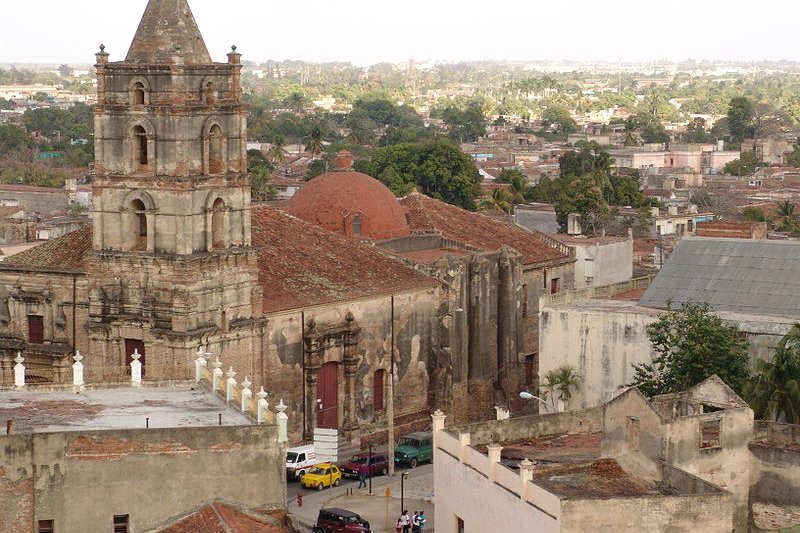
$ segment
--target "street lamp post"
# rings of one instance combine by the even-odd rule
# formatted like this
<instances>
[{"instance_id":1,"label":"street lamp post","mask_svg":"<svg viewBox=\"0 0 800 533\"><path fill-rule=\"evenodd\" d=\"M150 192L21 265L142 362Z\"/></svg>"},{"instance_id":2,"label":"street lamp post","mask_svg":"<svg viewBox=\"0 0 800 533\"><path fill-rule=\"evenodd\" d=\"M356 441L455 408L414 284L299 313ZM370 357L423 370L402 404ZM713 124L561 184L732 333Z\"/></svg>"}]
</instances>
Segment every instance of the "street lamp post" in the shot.
<instances>
[{"instance_id":1,"label":"street lamp post","mask_svg":"<svg viewBox=\"0 0 800 533\"><path fill-rule=\"evenodd\" d=\"M368 469L371 469L372 465L372 448L373 446L370 442L369 447L368 459L367 466L368 464ZM369 480L369 493L371 496L372 492L372 476L371 472L368 472Z\"/></svg>"},{"instance_id":2,"label":"street lamp post","mask_svg":"<svg viewBox=\"0 0 800 533\"><path fill-rule=\"evenodd\" d=\"M536 400L543 404L552 409L554 413L558 413L558 408L553 404L546 401L541 398L530 393L526 391L523 391L519 393L520 398L527 400Z\"/></svg>"},{"instance_id":3,"label":"street lamp post","mask_svg":"<svg viewBox=\"0 0 800 533\"><path fill-rule=\"evenodd\" d=\"M408 472L402 472L401 477L401 516L405 509L404 506L404 480L409 476Z\"/></svg>"}]
</instances>

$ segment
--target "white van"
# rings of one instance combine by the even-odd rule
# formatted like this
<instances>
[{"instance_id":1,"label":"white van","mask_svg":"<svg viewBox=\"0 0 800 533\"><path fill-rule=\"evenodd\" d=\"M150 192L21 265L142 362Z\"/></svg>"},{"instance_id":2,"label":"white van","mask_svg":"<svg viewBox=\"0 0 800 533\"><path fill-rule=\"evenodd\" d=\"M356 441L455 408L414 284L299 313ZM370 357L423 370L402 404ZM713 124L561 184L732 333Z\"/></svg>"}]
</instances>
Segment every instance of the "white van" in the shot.
<instances>
[{"instance_id":1,"label":"white van","mask_svg":"<svg viewBox=\"0 0 800 533\"><path fill-rule=\"evenodd\" d=\"M286 462L286 469L287 477L298 479L308 471L310 467L318 463L317 456L314 445L304 445L287 449Z\"/></svg>"}]
</instances>

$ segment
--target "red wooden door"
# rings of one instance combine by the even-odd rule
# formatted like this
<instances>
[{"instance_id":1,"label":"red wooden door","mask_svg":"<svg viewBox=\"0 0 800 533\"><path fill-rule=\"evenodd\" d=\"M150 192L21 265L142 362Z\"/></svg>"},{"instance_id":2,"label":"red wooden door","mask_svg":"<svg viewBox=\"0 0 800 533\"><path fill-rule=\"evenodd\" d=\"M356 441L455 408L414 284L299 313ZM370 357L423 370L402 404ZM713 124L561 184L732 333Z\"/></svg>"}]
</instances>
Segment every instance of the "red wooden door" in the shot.
<instances>
[{"instance_id":1,"label":"red wooden door","mask_svg":"<svg viewBox=\"0 0 800 533\"><path fill-rule=\"evenodd\" d=\"M133 360L131 356L134 352L134 350L138 350L138 352L141 356L139 360L142 364L142 377L145 377L145 346L143 341L134 339L125 339L125 346L126 360L127 374L130 375L131 371L130 365Z\"/></svg>"},{"instance_id":2,"label":"red wooden door","mask_svg":"<svg viewBox=\"0 0 800 533\"><path fill-rule=\"evenodd\" d=\"M327 429L338 429L339 412L338 407L338 364L334 362L323 364L319 372L318 380L317 399L322 401L318 403L317 422L317 427Z\"/></svg>"}]
</instances>

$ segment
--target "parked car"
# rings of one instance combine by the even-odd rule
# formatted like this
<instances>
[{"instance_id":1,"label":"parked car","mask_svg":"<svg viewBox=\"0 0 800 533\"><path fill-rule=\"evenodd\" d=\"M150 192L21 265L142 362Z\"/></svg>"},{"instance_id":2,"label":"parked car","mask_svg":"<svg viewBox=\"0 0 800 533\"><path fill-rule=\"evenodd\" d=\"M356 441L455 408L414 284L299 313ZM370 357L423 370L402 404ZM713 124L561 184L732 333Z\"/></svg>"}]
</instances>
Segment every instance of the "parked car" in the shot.
<instances>
[{"instance_id":1,"label":"parked car","mask_svg":"<svg viewBox=\"0 0 800 533\"><path fill-rule=\"evenodd\" d=\"M342 476L341 472L337 466L330 463L321 463L314 466L304 475L300 479L302 486L308 488L315 488L320 491L327 487L334 486L338 486Z\"/></svg>"},{"instance_id":2,"label":"parked car","mask_svg":"<svg viewBox=\"0 0 800 533\"><path fill-rule=\"evenodd\" d=\"M414 469L420 462L432 461L433 457L432 433L428 432L415 432L402 437L398 442L395 451L394 460L396 464L406 464Z\"/></svg>"},{"instance_id":3,"label":"parked car","mask_svg":"<svg viewBox=\"0 0 800 533\"><path fill-rule=\"evenodd\" d=\"M312 529L312 533L372 533L369 522L363 519L356 513L340 508L325 508L320 509L316 525Z\"/></svg>"},{"instance_id":4,"label":"parked car","mask_svg":"<svg viewBox=\"0 0 800 533\"><path fill-rule=\"evenodd\" d=\"M388 472L388 461L384 452L372 452L372 455L368 451L354 455L347 463L340 466L343 477L358 479L359 475L359 469L361 465L367 463L369 470L369 477L380 475L386 475Z\"/></svg>"},{"instance_id":5,"label":"parked car","mask_svg":"<svg viewBox=\"0 0 800 533\"><path fill-rule=\"evenodd\" d=\"M286 466L287 477L300 479L311 467L320 462L317 458L314 445L303 445L287 449Z\"/></svg>"}]
</instances>

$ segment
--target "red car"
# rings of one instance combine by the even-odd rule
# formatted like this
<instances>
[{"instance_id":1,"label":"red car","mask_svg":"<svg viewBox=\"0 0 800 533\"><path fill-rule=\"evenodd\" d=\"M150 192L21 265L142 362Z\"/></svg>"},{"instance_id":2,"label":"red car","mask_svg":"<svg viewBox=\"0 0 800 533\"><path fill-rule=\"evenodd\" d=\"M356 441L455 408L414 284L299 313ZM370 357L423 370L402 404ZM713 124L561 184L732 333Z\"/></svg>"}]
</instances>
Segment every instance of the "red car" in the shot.
<instances>
[{"instance_id":1,"label":"red car","mask_svg":"<svg viewBox=\"0 0 800 533\"><path fill-rule=\"evenodd\" d=\"M388 461L384 452L372 452L371 457L369 452L363 452L353 456L349 462L340 466L340 469L344 477L358 479L359 475L359 469L363 463L367 463L369 470L368 478L378 475L386 475L388 472Z\"/></svg>"},{"instance_id":2,"label":"red car","mask_svg":"<svg viewBox=\"0 0 800 533\"><path fill-rule=\"evenodd\" d=\"M325 509L320 509L316 525L312 529L312 533L372 533L369 522L363 519L357 514L350 511L339 508L327 508Z\"/></svg>"}]
</instances>

